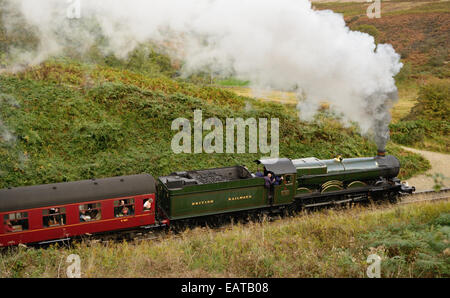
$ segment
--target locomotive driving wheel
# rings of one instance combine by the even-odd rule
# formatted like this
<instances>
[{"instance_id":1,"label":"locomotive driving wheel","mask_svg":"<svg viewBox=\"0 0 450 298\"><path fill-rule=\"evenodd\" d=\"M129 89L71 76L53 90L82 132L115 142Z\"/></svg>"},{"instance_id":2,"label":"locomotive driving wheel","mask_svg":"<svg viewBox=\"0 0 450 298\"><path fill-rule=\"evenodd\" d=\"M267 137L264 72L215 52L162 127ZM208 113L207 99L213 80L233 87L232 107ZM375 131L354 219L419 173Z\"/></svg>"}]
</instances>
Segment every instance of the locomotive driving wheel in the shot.
<instances>
[{"instance_id":1,"label":"locomotive driving wheel","mask_svg":"<svg viewBox=\"0 0 450 298\"><path fill-rule=\"evenodd\" d=\"M388 197L389 202L394 204L397 203L398 203L398 193L394 191L390 191L392 192L389 192Z\"/></svg>"}]
</instances>

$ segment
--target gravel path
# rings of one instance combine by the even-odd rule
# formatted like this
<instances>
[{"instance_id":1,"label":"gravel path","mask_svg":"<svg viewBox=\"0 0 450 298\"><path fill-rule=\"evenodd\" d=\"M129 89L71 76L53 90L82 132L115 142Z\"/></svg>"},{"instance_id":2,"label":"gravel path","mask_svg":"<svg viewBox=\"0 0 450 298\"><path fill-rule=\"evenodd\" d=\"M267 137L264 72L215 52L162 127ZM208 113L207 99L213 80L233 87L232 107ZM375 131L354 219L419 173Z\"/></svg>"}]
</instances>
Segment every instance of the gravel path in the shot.
<instances>
[{"instance_id":1,"label":"gravel path","mask_svg":"<svg viewBox=\"0 0 450 298\"><path fill-rule=\"evenodd\" d=\"M424 174L413 177L407 180L408 184L416 187L416 191L421 191L428 190L432 189L435 184L434 179L425 175L430 174L432 175L438 173L442 174L447 178L443 181L444 187L450 187L450 154L440 153L421 150L405 147L402 146L403 149L416 153L421 155L429 161L431 165L431 169Z\"/></svg>"}]
</instances>

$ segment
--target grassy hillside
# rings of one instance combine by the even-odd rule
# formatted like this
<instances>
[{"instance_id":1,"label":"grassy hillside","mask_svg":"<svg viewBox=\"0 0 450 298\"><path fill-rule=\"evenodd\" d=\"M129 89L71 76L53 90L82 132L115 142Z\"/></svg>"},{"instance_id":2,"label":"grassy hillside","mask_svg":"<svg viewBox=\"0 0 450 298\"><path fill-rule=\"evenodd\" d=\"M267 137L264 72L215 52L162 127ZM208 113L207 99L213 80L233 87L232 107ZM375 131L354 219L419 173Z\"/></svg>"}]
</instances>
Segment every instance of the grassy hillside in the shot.
<instances>
[{"instance_id":1,"label":"grassy hillside","mask_svg":"<svg viewBox=\"0 0 450 298\"><path fill-rule=\"evenodd\" d=\"M417 102L411 109L410 113L400 121L391 125L392 139L397 143L410 146L420 147L436 151L450 152L450 124L449 120L450 112L450 85L442 81L435 81L420 87Z\"/></svg>"},{"instance_id":2,"label":"grassy hillside","mask_svg":"<svg viewBox=\"0 0 450 298\"><path fill-rule=\"evenodd\" d=\"M450 86L450 69L448 48L450 48L450 1L395 1L383 2L381 6L381 18L369 19L366 14L366 9L370 4L363 2L335 2L317 3L313 1L313 5L316 10L332 10L343 15L348 26L353 30L364 32L372 35L377 43L390 43L400 55L404 66L396 78L396 82L399 89L399 101L392 109L393 124L391 126L392 139L399 144L435 151L450 153L450 142L448 138L448 131L450 115L447 108L445 116L438 119L430 118L411 121L412 109L423 100L429 101L433 96L427 98L428 94L418 94L423 90L432 88L437 84ZM260 97L267 100L289 104L296 104L297 100L295 94L290 92L271 92L263 95L254 93L250 88L245 88L250 82L227 78L229 79L215 81L220 86L227 86L239 94ZM443 96L447 101L450 96L447 91Z\"/></svg>"},{"instance_id":3,"label":"grassy hillside","mask_svg":"<svg viewBox=\"0 0 450 298\"><path fill-rule=\"evenodd\" d=\"M450 202L432 203L427 203L376 210L355 208L344 211L327 210L271 222L228 225L223 231L204 228L188 230L179 235L168 235L158 240L150 240L138 243L92 244L82 243L69 248L55 246L47 249L35 249L15 248L4 253L0 260L0 277L66 277L66 259L71 253L80 255L82 277L357 277L366 277L367 258L371 253L381 256L381 277L450 277L450 246Z\"/></svg>"},{"instance_id":4,"label":"grassy hillside","mask_svg":"<svg viewBox=\"0 0 450 298\"><path fill-rule=\"evenodd\" d=\"M196 85L163 77L153 78L136 72L115 68L64 60L48 62L42 65L17 74L0 76L1 111L0 117L11 133L16 137L16 141L2 142L0 149L0 163L2 172L1 187L76 180L147 172L157 176L175 171L240 164L253 165L252 161L262 154L174 154L171 149L171 141L176 132L171 130L171 122L178 117L193 119L193 110L202 109L204 119L214 116L224 121L228 117L280 118L280 155L295 158L310 156L321 158L331 158L340 153L348 157L371 156L377 151L374 144L356 133L354 128L343 128L339 122L323 115L316 123L304 123L299 121L295 109L272 103L263 103L214 87ZM405 178L416 172L425 170L429 165L424 159L391 145L389 151L399 157L403 165L401 176Z\"/></svg>"},{"instance_id":5,"label":"grassy hillside","mask_svg":"<svg viewBox=\"0 0 450 298\"><path fill-rule=\"evenodd\" d=\"M450 153L450 142L448 134L450 114L449 110L439 103L450 98L448 88L441 93L441 99L434 102L435 109L442 109L440 118L419 116L415 110L425 101L429 102L436 99L433 91L423 92L427 90L435 89L437 85L450 86L450 59L448 50L450 46L450 1L391 1L381 3L381 18L368 19L365 11L370 4L362 2L351 2L341 3L337 2L321 3L314 3L315 9L329 9L343 14L348 26L353 30L361 31L373 35L377 43L390 43L401 56L404 66L396 78L399 89L399 103L392 108L393 122L391 126L392 138L395 142L421 149Z\"/></svg>"}]
</instances>

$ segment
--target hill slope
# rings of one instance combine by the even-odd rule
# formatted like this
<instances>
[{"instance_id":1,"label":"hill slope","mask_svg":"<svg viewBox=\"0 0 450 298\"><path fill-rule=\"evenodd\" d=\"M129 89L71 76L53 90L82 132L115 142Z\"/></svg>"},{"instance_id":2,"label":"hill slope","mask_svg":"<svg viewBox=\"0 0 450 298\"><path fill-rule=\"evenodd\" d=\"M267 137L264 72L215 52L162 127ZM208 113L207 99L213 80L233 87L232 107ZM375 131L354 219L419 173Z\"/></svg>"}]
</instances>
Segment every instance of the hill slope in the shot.
<instances>
[{"instance_id":1,"label":"hill slope","mask_svg":"<svg viewBox=\"0 0 450 298\"><path fill-rule=\"evenodd\" d=\"M6 138L4 133L0 149L1 187L46 183L148 172L156 176L182 170L244 164L251 166L254 159L262 154L174 154L171 149L171 141L176 132L171 130L171 122L178 117L193 119L193 111L200 108L203 112L203 120L216 115L224 124L227 117L280 118L280 155L292 158L315 156L319 158L331 158L339 153L349 157L372 156L376 151L375 145L358 134L354 128L343 128L339 122L323 115L321 120L314 123L299 122L295 109L273 103L262 103L225 90L208 86L200 86L163 77L152 78L142 74L122 69L64 60L48 62L15 75L0 75L0 118L13 137ZM428 163L417 155L403 151L399 147L391 146L388 150L399 157L403 166L401 174L403 179L428 168Z\"/></svg>"}]
</instances>

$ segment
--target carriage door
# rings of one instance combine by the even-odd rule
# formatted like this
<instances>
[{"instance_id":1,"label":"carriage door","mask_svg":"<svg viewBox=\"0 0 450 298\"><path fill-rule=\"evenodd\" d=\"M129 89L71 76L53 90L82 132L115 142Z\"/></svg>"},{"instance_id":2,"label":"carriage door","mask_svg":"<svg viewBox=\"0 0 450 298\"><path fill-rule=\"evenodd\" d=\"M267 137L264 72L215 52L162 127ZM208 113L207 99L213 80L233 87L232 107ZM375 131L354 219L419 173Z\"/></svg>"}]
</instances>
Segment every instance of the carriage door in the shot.
<instances>
[{"instance_id":1,"label":"carriage door","mask_svg":"<svg viewBox=\"0 0 450 298\"><path fill-rule=\"evenodd\" d=\"M283 177L283 179L280 185L275 185L274 188L274 196L273 205L277 205L290 204L293 200L295 192L294 178L295 178L293 174L285 174L281 176Z\"/></svg>"}]
</instances>

